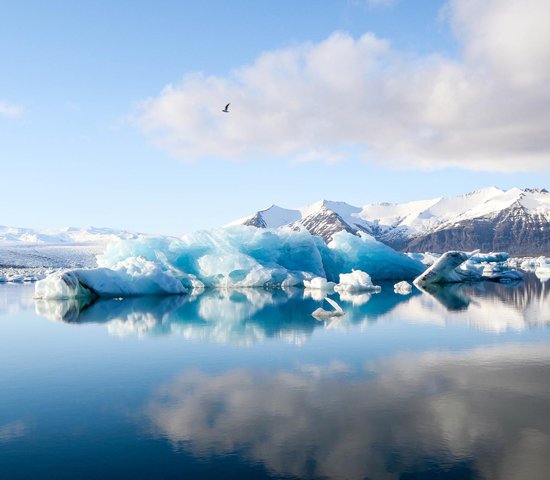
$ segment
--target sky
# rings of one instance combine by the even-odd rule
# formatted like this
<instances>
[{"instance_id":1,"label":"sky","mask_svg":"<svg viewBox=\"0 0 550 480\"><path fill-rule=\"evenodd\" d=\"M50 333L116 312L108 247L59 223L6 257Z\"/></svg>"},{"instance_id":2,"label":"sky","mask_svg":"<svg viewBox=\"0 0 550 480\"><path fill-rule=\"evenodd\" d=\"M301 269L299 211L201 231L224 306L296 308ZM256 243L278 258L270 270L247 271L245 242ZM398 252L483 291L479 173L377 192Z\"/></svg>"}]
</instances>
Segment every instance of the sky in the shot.
<instances>
[{"instance_id":1,"label":"sky","mask_svg":"<svg viewBox=\"0 0 550 480\"><path fill-rule=\"evenodd\" d=\"M550 3L546 0L345 0L133 1L4 0L0 17L0 144L1 190L0 225L41 228L94 225L154 233L174 234L219 226L268 206L301 207L323 198L361 205L373 202L398 202L458 194L493 185L501 188L550 187ZM220 111L230 101L230 114Z\"/></svg>"}]
</instances>

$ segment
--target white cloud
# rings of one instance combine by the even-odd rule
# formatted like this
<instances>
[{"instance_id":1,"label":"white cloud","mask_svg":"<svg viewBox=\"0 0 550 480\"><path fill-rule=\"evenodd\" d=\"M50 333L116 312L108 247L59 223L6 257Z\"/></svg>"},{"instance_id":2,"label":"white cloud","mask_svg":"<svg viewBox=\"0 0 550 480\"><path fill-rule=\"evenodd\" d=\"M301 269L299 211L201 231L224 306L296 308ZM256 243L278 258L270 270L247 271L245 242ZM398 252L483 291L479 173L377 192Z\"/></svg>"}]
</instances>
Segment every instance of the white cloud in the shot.
<instances>
[{"instance_id":1,"label":"white cloud","mask_svg":"<svg viewBox=\"0 0 550 480\"><path fill-rule=\"evenodd\" d=\"M15 117L17 117L21 115L21 108L18 106L5 102L0 99L0 116Z\"/></svg>"},{"instance_id":2,"label":"white cloud","mask_svg":"<svg viewBox=\"0 0 550 480\"><path fill-rule=\"evenodd\" d=\"M392 49L388 41L368 33L356 39L345 33L336 33L320 43L309 43L264 53L252 64L238 68L225 78L198 74L187 76L179 85L169 85L157 96L144 101L136 122L161 147L184 159L194 159L209 156L234 159L280 156L301 159L337 160L345 157L350 150L359 151L368 159L406 168L436 168L453 165L476 170L512 171L538 171L548 169L550 149L550 32L545 21L550 15L550 3L546 0L453 0L446 6L448 18L462 46L463 56L458 61L441 55L411 56ZM231 114L223 114L220 109L230 100Z\"/></svg>"}]
</instances>

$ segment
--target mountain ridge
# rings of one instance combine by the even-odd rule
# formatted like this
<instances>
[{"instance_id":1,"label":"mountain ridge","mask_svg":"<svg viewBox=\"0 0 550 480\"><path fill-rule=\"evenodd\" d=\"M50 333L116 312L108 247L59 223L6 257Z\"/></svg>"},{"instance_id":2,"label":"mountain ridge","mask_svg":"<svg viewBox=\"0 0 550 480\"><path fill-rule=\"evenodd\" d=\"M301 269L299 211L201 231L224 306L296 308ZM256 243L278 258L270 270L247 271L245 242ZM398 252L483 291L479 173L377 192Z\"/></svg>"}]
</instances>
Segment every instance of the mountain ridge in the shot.
<instances>
[{"instance_id":1,"label":"mountain ridge","mask_svg":"<svg viewBox=\"0 0 550 480\"><path fill-rule=\"evenodd\" d=\"M440 253L454 249L505 250L514 255L537 255L550 254L550 195L546 189L530 188L520 189L516 187L505 190L492 186L459 195L400 203L372 203L359 207L342 202L322 200L305 207L288 209L274 205L230 223L250 225L260 228L304 228L328 242L336 232L343 230L352 233L365 232L394 248L405 251L430 251ZM284 224L284 218L296 218L299 214L300 218Z\"/></svg>"}]
</instances>

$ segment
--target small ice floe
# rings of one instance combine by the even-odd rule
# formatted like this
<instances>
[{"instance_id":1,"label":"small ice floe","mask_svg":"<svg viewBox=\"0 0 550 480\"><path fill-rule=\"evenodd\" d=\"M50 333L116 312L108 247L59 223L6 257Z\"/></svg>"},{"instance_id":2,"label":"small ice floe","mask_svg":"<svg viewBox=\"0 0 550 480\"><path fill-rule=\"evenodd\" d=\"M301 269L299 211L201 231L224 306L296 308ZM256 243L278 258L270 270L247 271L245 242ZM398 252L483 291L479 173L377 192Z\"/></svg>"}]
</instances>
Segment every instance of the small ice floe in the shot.
<instances>
[{"instance_id":1,"label":"small ice floe","mask_svg":"<svg viewBox=\"0 0 550 480\"><path fill-rule=\"evenodd\" d=\"M373 284L369 274L360 270L352 270L352 272L347 274L339 274L340 281L339 284L334 287L337 292L359 292L366 291L377 292L381 291L381 287Z\"/></svg>"},{"instance_id":2,"label":"small ice floe","mask_svg":"<svg viewBox=\"0 0 550 480\"><path fill-rule=\"evenodd\" d=\"M414 284L418 286L423 286L433 284L460 283L464 282L487 281L492 281L506 283L518 281L524 278L520 271L510 270L506 263L509 257L507 253L501 252L482 254L477 250L472 252L450 251L444 254L430 267L421 275L414 280Z\"/></svg>"},{"instance_id":3,"label":"small ice floe","mask_svg":"<svg viewBox=\"0 0 550 480\"><path fill-rule=\"evenodd\" d=\"M394 285L394 292L401 295L407 295L411 293L412 291L412 285L410 284L406 281L402 281L397 283Z\"/></svg>"},{"instance_id":4,"label":"small ice floe","mask_svg":"<svg viewBox=\"0 0 550 480\"><path fill-rule=\"evenodd\" d=\"M335 309L333 310L325 310L321 308L316 309L312 314L313 317L319 320L330 319L328 318L343 316L345 313L341 307L333 300L325 296L325 300Z\"/></svg>"},{"instance_id":5,"label":"small ice floe","mask_svg":"<svg viewBox=\"0 0 550 480\"><path fill-rule=\"evenodd\" d=\"M304 287L308 289L313 289L329 291L333 289L337 285L333 282L329 282L326 278L322 277L315 277L310 280L304 280Z\"/></svg>"}]
</instances>

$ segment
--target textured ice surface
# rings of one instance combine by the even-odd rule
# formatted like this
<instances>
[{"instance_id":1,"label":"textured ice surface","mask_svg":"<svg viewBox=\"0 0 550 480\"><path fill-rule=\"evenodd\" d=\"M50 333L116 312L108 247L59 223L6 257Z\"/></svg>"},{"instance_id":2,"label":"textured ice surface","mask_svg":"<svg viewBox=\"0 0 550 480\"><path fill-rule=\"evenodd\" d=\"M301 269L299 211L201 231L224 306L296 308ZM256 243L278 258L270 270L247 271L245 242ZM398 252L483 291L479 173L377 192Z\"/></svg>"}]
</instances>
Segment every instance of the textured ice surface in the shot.
<instances>
[{"instance_id":1,"label":"textured ice surface","mask_svg":"<svg viewBox=\"0 0 550 480\"><path fill-rule=\"evenodd\" d=\"M410 284L406 281L402 281L397 283L394 285L394 292L403 295L407 295L411 293L412 291L412 285Z\"/></svg>"},{"instance_id":2,"label":"textured ice surface","mask_svg":"<svg viewBox=\"0 0 550 480\"><path fill-rule=\"evenodd\" d=\"M354 269L366 272L375 280L388 280L413 279L425 270L425 265L399 252L376 240L372 236L365 234L358 236L342 231L335 234L328 246L334 258L334 263L328 265L328 269L331 274L331 280L337 281L337 274L350 272Z\"/></svg>"},{"instance_id":3,"label":"textured ice surface","mask_svg":"<svg viewBox=\"0 0 550 480\"><path fill-rule=\"evenodd\" d=\"M193 233L179 238L162 237L156 238L143 238L110 244L97 260L99 268L88 270L80 269L70 271L84 288L104 297L157 294L182 293L188 288L204 287L225 288L257 287L276 288L310 285L322 285L319 277L328 281L337 281L342 273L349 273L355 269L367 272L375 279L392 279L413 278L424 270L423 265L365 235L360 237L344 232L338 232L328 246L318 237L313 236L306 231L272 230L241 226ZM67 283L65 274L49 277L37 285L37 296L48 298L80 294L80 287L73 287L69 278L70 288L61 284Z\"/></svg>"},{"instance_id":4,"label":"textured ice surface","mask_svg":"<svg viewBox=\"0 0 550 480\"><path fill-rule=\"evenodd\" d=\"M444 254L430 267L421 275L415 279L414 283L421 286L432 284L457 283L463 282L488 280L492 281L507 282L517 281L522 279L523 275L519 272L515 270L510 270L506 263L509 257L507 253L501 252L495 253L481 254L478 252L469 252L451 251Z\"/></svg>"},{"instance_id":5,"label":"textured ice surface","mask_svg":"<svg viewBox=\"0 0 550 480\"><path fill-rule=\"evenodd\" d=\"M340 274L340 280L339 284L335 286L335 290L341 292L351 292L374 291L380 291L381 287L374 285L368 273L360 270L354 270L350 273L346 274Z\"/></svg>"},{"instance_id":6,"label":"textured ice surface","mask_svg":"<svg viewBox=\"0 0 550 480\"><path fill-rule=\"evenodd\" d=\"M159 265L138 257L131 257L114 264L113 268L79 269L56 272L45 279L37 282L35 288L35 298L50 298L61 299L98 296L111 298L141 295L155 295L182 294L187 292L181 281L161 269Z\"/></svg>"}]
</instances>

